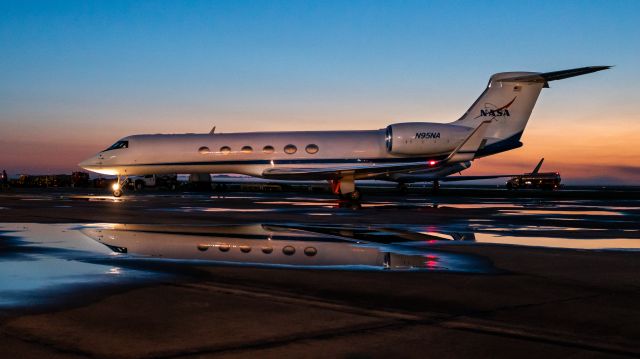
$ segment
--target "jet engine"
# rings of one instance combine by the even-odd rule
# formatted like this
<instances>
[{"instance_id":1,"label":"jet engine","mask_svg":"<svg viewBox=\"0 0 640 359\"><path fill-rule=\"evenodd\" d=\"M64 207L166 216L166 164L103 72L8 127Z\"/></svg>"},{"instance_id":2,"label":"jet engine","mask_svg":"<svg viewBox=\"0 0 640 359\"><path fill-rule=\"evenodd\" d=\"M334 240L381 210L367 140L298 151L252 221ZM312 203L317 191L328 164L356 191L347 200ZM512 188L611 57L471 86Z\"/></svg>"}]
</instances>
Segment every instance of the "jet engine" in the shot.
<instances>
[{"instance_id":1,"label":"jet engine","mask_svg":"<svg viewBox=\"0 0 640 359\"><path fill-rule=\"evenodd\" d=\"M392 154L407 155L428 155L445 153L453 151L462 141L470 135L472 128L448 124L411 122L413 123L401 123L389 125L386 129L386 134L385 139L387 151Z\"/></svg>"}]
</instances>

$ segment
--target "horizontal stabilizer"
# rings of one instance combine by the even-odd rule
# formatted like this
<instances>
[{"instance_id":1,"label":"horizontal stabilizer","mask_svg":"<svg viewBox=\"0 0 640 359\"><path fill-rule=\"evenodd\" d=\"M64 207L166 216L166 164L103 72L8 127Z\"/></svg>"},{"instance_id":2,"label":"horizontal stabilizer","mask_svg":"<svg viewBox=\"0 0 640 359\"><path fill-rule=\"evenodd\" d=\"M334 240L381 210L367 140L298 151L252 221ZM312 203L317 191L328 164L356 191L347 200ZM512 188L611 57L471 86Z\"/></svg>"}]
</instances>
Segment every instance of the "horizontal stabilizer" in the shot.
<instances>
[{"instance_id":1,"label":"horizontal stabilizer","mask_svg":"<svg viewBox=\"0 0 640 359\"><path fill-rule=\"evenodd\" d=\"M506 82L530 82L545 83L550 81L559 80L591 73L603 70L609 69L613 66L592 66L586 67L564 70L544 73L539 73L528 75L514 77L502 79L499 81Z\"/></svg>"}]
</instances>

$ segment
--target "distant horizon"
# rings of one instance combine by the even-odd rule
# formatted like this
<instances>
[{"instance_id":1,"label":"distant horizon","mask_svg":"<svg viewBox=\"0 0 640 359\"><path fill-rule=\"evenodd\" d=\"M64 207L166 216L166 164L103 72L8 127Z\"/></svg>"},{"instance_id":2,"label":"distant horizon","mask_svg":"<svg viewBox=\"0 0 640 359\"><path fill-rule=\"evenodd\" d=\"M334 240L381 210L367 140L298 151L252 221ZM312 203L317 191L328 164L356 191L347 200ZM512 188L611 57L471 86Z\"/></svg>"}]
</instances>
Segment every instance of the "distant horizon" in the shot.
<instances>
[{"instance_id":1,"label":"distant horizon","mask_svg":"<svg viewBox=\"0 0 640 359\"><path fill-rule=\"evenodd\" d=\"M594 182L587 179L572 180L568 183L563 177L561 186L577 187L586 186L590 187L595 186L630 187L640 187L640 183L634 183L606 182L606 180L598 182ZM449 182L441 182L440 186L454 186L458 185L467 186L471 185L486 186L504 185L508 178L507 176L501 179L471 180L467 181ZM9 180L17 180L21 175L34 176L44 176L71 175L76 170L64 173L18 173L14 174L8 173ZM111 179L117 176L104 175L83 171L85 170L78 169L77 171L89 173L91 180L99 178L104 178ZM230 173L222 173L218 174L209 174L212 176L225 176L260 179L259 178L250 176ZM177 176L187 176L191 174L178 173ZM521 173L510 173L514 175L524 174L525 172ZM362 180L366 182L371 180ZM278 182L274 180L273 182Z\"/></svg>"}]
</instances>

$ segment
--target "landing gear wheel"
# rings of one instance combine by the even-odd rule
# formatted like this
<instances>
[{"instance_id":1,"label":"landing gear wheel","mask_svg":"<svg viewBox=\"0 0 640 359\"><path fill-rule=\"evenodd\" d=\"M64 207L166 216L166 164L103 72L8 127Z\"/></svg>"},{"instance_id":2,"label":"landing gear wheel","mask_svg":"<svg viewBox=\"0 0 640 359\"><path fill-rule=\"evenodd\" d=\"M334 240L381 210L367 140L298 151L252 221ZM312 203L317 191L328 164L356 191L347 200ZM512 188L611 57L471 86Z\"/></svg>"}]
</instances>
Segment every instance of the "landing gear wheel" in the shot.
<instances>
[{"instance_id":1,"label":"landing gear wheel","mask_svg":"<svg viewBox=\"0 0 640 359\"><path fill-rule=\"evenodd\" d=\"M346 195L347 199L351 200L352 201L358 201L360 200L362 196L360 190L356 189L354 191L349 193Z\"/></svg>"},{"instance_id":2,"label":"landing gear wheel","mask_svg":"<svg viewBox=\"0 0 640 359\"><path fill-rule=\"evenodd\" d=\"M116 181L112 186L112 193L114 197L119 197L123 195L123 191L125 185L126 186L128 182L128 177L125 177L123 181L121 175L117 175L117 177Z\"/></svg>"},{"instance_id":3,"label":"landing gear wheel","mask_svg":"<svg viewBox=\"0 0 640 359\"><path fill-rule=\"evenodd\" d=\"M438 180L434 180L436 181L433 181L432 189L432 193L433 191L434 193L438 191L440 187L440 184Z\"/></svg>"}]
</instances>

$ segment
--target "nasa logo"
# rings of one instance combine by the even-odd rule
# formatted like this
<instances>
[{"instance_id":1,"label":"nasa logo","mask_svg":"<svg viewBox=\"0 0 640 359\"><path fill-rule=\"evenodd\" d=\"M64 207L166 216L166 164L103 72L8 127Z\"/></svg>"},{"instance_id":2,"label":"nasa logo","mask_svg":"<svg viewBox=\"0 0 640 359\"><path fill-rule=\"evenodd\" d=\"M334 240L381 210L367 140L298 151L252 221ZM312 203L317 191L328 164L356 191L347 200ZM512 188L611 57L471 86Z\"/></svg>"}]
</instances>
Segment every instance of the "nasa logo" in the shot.
<instances>
[{"instance_id":1,"label":"nasa logo","mask_svg":"<svg viewBox=\"0 0 640 359\"><path fill-rule=\"evenodd\" d=\"M480 112L480 116L488 116L492 117L501 116L510 116L508 109L502 109L504 110L497 109L495 110L481 110Z\"/></svg>"},{"instance_id":2,"label":"nasa logo","mask_svg":"<svg viewBox=\"0 0 640 359\"><path fill-rule=\"evenodd\" d=\"M439 132L417 132L415 136L416 139L436 139L441 137Z\"/></svg>"},{"instance_id":3,"label":"nasa logo","mask_svg":"<svg viewBox=\"0 0 640 359\"><path fill-rule=\"evenodd\" d=\"M480 114L475 118L482 117L493 117L491 118L500 117L510 117L510 113L508 109L513 103L517 97L514 97L510 102L503 106L498 107L490 103L486 103L484 109L480 109Z\"/></svg>"}]
</instances>

